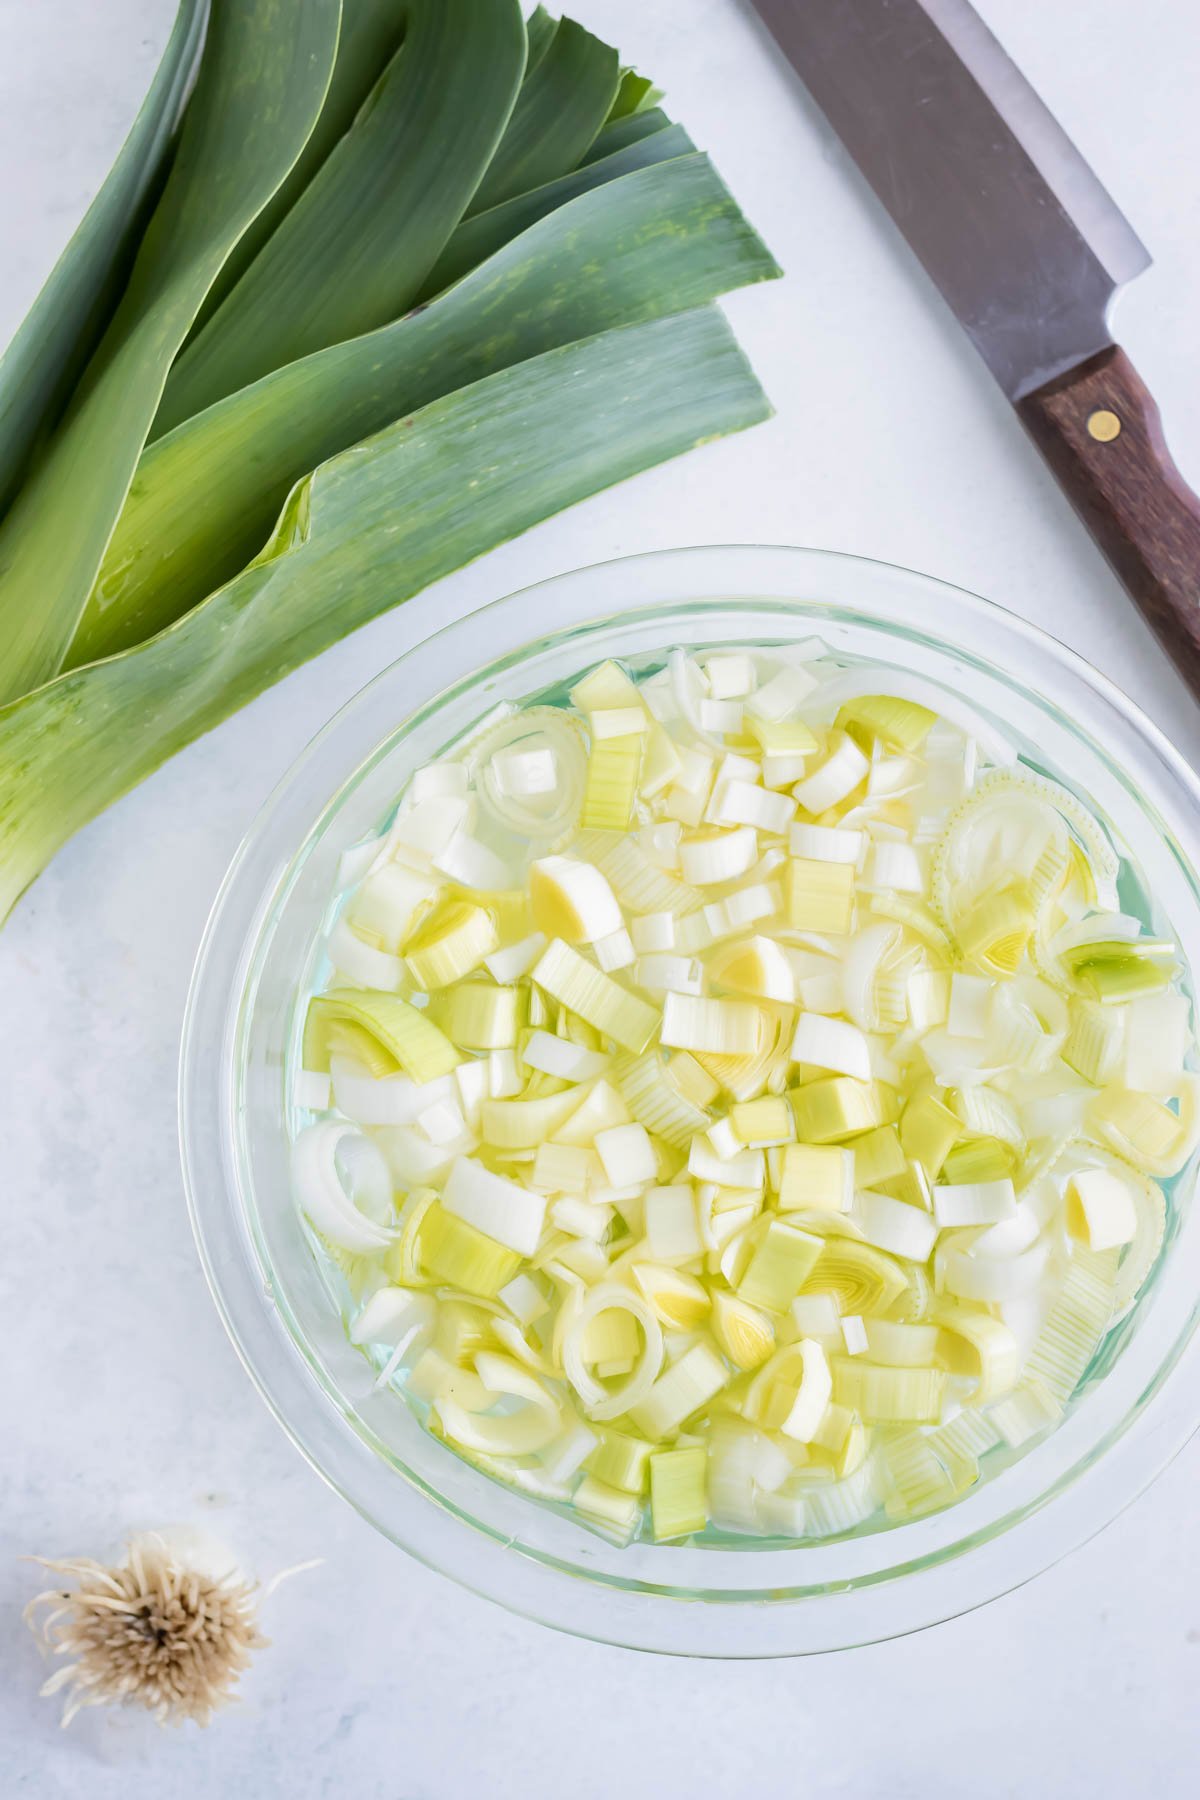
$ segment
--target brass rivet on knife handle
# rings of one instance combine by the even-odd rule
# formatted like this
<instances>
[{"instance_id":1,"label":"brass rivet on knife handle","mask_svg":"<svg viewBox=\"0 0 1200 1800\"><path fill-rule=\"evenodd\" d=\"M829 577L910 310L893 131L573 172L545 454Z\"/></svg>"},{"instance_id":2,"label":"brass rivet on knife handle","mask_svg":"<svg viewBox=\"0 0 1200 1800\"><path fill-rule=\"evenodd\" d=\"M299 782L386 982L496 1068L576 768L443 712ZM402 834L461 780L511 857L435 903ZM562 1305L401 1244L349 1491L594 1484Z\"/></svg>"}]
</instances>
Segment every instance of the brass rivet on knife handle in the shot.
<instances>
[{"instance_id":1,"label":"brass rivet on knife handle","mask_svg":"<svg viewBox=\"0 0 1200 1800\"><path fill-rule=\"evenodd\" d=\"M1115 413L1107 409L1097 409L1091 413L1087 420L1087 430L1092 438L1103 443L1112 442L1121 432L1121 421Z\"/></svg>"},{"instance_id":2,"label":"brass rivet on knife handle","mask_svg":"<svg viewBox=\"0 0 1200 1800\"><path fill-rule=\"evenodd\" d=\"M1165 442L1158 408L1123 351L1113 345L1017 400L1017 411L1089 529L1196 698L1200 701L1200 501L1174 464Z\"/></svg>"}]
</instances>

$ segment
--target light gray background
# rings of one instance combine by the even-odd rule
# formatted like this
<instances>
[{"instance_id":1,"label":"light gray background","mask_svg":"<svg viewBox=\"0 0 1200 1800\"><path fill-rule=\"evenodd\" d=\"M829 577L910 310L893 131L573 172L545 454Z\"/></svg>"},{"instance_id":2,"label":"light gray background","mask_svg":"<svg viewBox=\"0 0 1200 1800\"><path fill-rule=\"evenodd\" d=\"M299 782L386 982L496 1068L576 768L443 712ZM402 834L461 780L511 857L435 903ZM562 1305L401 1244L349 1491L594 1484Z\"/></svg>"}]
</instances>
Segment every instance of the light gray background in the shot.
<instances>
[{"instance_id":1,"label":"light gray background","mask_svg":"<svg viewBox=\"0 0 1200 1800\"><path fill-rule=\"evenodd\" d=\"M639 549L704 541L791 541L863 552L937 573L1043 622L1119 679L1193 759L1200 751L1197 715L982 371L738 0L574 0L579 16L655 76L785 265L787 281L733 297L728 308L779 411L774 422L579 506L352 638L183 754L75 840L22 903L0 938L0 1329L4 1337L0 1440L0 1794L250 1800L272 1795L454 1800L483 1783L496 1800L745 1794L871 1797L1190 1795L1196 1791L1200 1630L1194 1445L1135 1509L1054 1572L989 1609L906 1642L799 1664L690 1666L558 1638L466 1595L385 1545L307 1469L265 1412L223 1336L197 1266L183 1208L173 1123L177 1035L191 961L218 878L264 796L313 731L372 674L440 620L561 569ZM1190 0L985 0L983 12L1129 212L1158 260L1121 306L1120 334L1164 408L1178 460L1200 482L1200 175L1200 21ZM245 1703L207 1733L158 1734L138 1718L83 1717L62 1737L19 1611L37 1581L17 1555L103 1550L130 1525L206 1521L262 1573L319 1554L325 1565L281 1590L266 1614L275 1643L244 1684ZM173 0L0 0L0 340L14 329L115 154L165 40Z\"/></svg>"}]
</instances>

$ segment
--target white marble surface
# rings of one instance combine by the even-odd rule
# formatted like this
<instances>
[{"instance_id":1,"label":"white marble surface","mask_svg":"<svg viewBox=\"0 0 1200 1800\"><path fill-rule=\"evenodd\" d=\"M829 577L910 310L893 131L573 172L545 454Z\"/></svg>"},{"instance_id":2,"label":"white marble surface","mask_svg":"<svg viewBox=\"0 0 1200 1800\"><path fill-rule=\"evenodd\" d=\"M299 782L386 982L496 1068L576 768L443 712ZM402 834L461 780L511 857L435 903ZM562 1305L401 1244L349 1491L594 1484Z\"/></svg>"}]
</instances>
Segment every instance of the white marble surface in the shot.
<instances>
[{"instance_id":1,"label":"white marble surface","mask_svg":"<svg viewBox=\"0 0 1200 1800\"><path fill-rule=\"evenodd\" d=\"M496 1800L750 1792L763 1796L1121 1796L1136 1788L1170 1800L1196 1791L1200 1633L1194 1446L1135 1509L1055 1571L990 1609L907 1642L798 1665L694 1665L654 1660L558 1638L470 1597L387 1547L306 1469L253 1394L213 1313L187 1230L175 1152L173 1064L190 964L219 875L263 797L314 729L371 674L441 618L562 568L638 549L698 541L789 541L858 550L936 572L1046 623L1119 679L1193 757L1200 749L1196 713L1087 542L987 378L737 0L577 0L578 13L654 73L786 266L787 281L734 297L728 307L779 410L772 424L580 506L341 645L172 763L75 840L21 905L0 939L0 1092L4 1097L0 1519L0 1794L90 1800L169 1793L188 1800L353 1794L362 1800L456 1800L482 1778ZM1121 335L1161 400L1179 462L1200 480L1200 363L1197 352L1200 23L1187 0L985 0L983 10L1132 215L1158 260L1121 309ZM18 1613L36 1580L18 1554L102 1549L128 1526L183 1518L208 1522L263 1572L318 1554L324 1566L281 1591L268 1610L275 1643L245 1683L245 1705L208 1732L160 1736L137 1719L85 1718L61 1737ZM8 338L111 159L165 37L173 0L0 0L0 338Z\"/></svg>"}]
</instances>

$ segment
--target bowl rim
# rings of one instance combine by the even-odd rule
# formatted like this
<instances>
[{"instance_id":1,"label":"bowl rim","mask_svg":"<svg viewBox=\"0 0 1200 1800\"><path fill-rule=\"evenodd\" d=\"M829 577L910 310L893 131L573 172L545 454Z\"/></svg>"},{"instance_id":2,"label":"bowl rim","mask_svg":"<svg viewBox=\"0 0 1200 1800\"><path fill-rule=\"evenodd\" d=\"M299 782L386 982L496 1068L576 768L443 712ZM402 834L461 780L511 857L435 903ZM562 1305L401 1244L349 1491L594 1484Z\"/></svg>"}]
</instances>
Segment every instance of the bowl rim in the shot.
<instances>
[{"instance_id":1,"label":"bowl rim","mask_svg":"<svg viewBox=\"0 0 1200 1800\"><path fill-rule=\"evenodd\" d=\"M1049 657L1117 713L1199 812L1200 781L1161 731L1110 679L1044 630L993 602L916 571L847 553L794 547L734 544L661 550L584 566L509 593L423 637L381 671L332 716L285 773L262 806L234 856L214 902L197 958L185 1014L180 1072L180 1135L189 1216L210 1290L234 1347L253 1381L289 1436L324 1480L383 1531L422 1560L482 1594L548 1624L606 1641L691 1655L788 1655L873 1641L917 1629L971 1609L1024 1582L1097 1531L1136 1497L1184 1444L1199 1421L1175 1419L1168 1434L1160 1430L1153 1462L1143 1458L1092 1517L1047 1534L1031 1566L994 1573L969 1591L960 1580L928 1584L922 1608L898 1621L881 1608L878 1630L860 1624L843 1636L826 1631L821 1642L793 1642L764 1649L755 1630L729 1633L711 1645L692 1626L683 1634L646 1627L629 1613L630 1594L622 1594L597 1622L581 1623L577 1616L579 1583L569 1574L546 1568L551 1582L529 1580L530 1564L524 1559L507 1559L522 1571L520 1579L490 1556L466 1570L450 1538L463 1532L464 1521L433 1497L412 1490L416 1506L433 1499L433 1510L448 1529L414 1527L403 1537L382 1522L323 1463L322 1456L281 1399L278 1382L268 1378L246 1336L243 1307L248 1297L230 1298L236 1283L229 1263L233 1245L219 1231L202 1195L213 1177L224 1187L230 1172L202 1141L205 1114L211 1129L214 1102L221 1109L215 1078L220 1057L228 1051L229 1017L217 1043L215 993L208 976L235 900L242 908L243 939L232 967L238 1012L243 1004L250 956L268 910L267 902L246 909L241 891L257 846L328 744L361 717L373 696L415 660L429 662L450 639L461 642L488 617L531 603L536 616L538 595L622 573L686 567L703 574L712 607L741 601L767 605L781 578L769 583L755 569L787 564L787 582L794 584L802 569L868 571L917 583L927 594L965 607L968 626L973 614L997 627L1004 638L1023 642L1037 657ZM357 779L363 766L360 758L310 819L310 835L335 811L340 793ZM510 661L518 660L541 644L573 635L566 625L512 647ZM705 606L699 598L671 598L666 592L658 603L637 606L637 614ZM728 1620L730 1608L761 1606L761 1594L755 1590L724 1601L716 1610ZM737 581L708 582L707 571L722 569L730 557L738 563ZM929 639L937 648L981 658L940 631ZM806 609L793 590L779 608L793 614ZM491 656L461 679L468 684L496 664ZM857 609L866 621L886 619L886 613L867 606ZM572 1583L568 1600L553 1589L562 1580ZM1199 1351L1194 1335L1179 1355ZM1005 1530L995 1541L1008 1541L1012 1530ZM258 1307L266 1312L259 1287ZM807 606L820 607L814 596Z\"/></svg>"}]
</instances>

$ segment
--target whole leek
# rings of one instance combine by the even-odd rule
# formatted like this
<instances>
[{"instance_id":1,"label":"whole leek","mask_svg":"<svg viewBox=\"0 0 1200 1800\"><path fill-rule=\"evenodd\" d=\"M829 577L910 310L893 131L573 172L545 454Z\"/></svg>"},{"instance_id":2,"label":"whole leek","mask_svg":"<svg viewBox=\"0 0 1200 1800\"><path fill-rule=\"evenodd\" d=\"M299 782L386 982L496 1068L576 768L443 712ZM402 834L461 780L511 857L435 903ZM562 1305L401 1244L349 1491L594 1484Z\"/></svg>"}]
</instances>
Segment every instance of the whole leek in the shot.
<instances>
[{"instance_id":1,"label":"whole leek","mask_svg":"<svg viewBox=\"0 0 1200 1800\"><path fill-rule=\"evenodd\" d=\"M547 515L634 472L767 416L765 398L709 302L730 288L779 273L705 158L656 107L651 86L580 25L500 0L183 0L160 71L116 167L0 367L0 917L70 833L182 746L347 631Z\"/></svg>"}]
</instances>

